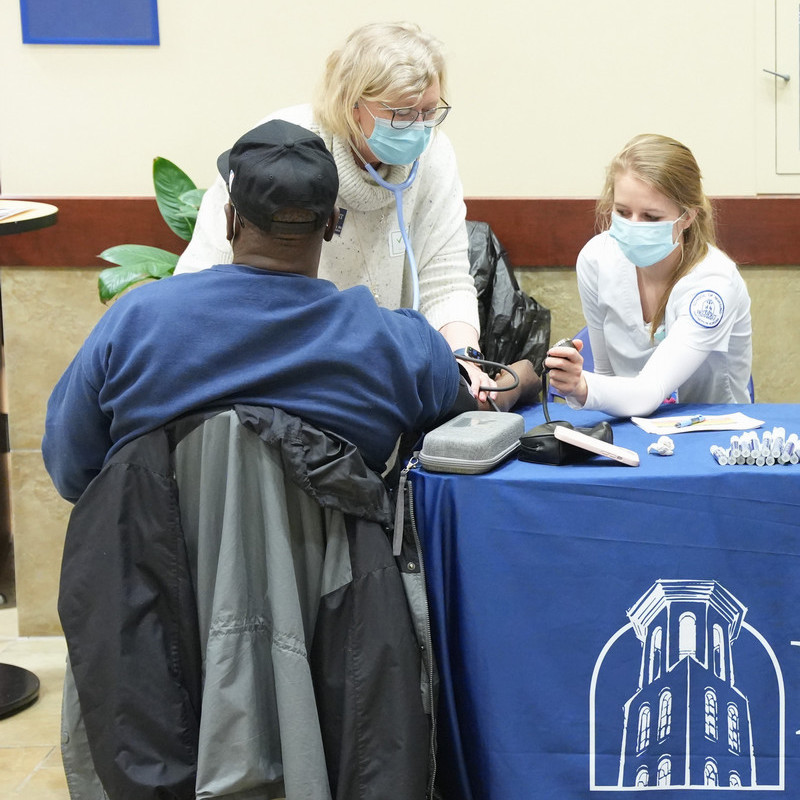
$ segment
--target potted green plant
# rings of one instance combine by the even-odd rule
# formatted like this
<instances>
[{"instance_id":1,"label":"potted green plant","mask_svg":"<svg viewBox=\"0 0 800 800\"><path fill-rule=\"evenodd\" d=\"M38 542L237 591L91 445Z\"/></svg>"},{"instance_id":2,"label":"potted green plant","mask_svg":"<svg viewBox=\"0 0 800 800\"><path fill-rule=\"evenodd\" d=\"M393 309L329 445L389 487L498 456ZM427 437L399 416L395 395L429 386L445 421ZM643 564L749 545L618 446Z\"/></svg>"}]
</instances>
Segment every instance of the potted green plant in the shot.
<instances>
[{"instance_id":1,"label":"potted green plant","mask_svg":"<svg viewBox=\"0 0 800 800\"><path fill-rule=\"evenodd\" d=\"M101 301L107 303L132 286L146 280L163 278L173 274L179 255L153 246L130 244L122 244L104 250L98 257L115 265L102 271L98 279L98 290ZM190 240L194 229L201 200L205 190L198 189L193 181L174 163L162 157L155 157L153 164L153 180L157 205L163 218L172 231L186 241Z\"/></svg>"}]
</instances>

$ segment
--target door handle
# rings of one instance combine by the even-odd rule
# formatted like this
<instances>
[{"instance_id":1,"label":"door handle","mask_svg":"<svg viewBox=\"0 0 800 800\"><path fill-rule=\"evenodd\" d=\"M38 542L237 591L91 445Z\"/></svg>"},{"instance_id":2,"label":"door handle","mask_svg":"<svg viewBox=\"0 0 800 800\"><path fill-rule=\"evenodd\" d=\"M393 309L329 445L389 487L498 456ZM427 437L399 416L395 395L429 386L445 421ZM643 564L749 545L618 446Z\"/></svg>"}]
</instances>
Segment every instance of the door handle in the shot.
<instances>
[{"instance_id":1,"label":"door handle","mask_svg":"<svg viewBox=\"0 0 800 800\"><path fill-rule=\"evenodd\" d=\"M762 71L780 78L786 82L790 81L790 75L777 72L764 68Z\"/></svg>"}]
</instances>

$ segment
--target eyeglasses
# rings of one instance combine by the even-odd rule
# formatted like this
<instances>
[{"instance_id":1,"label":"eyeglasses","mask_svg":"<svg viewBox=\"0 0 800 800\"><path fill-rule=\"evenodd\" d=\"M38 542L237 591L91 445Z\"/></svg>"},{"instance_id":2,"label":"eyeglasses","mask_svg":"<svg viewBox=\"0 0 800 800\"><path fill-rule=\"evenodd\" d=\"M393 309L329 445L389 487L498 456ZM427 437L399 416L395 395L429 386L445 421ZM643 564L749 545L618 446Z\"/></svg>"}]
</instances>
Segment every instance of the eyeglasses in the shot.
<instances>
[{"instance_id":1,"label":"eyeglasses","mask_svg":"<svg viewBox=\"0 0 800 800\"><path fill-rule=\"evenodd\" d=\"M409 127L421 118L424 125L430 128L437 126L444 121L452 107L441 98L443 105L424 111L419 111L414 108L393 108L380 101L380 105L387 111L391 111L392 115L390 123L393 128L400 129L404 129Z\"/></svg>"}]
</instances>

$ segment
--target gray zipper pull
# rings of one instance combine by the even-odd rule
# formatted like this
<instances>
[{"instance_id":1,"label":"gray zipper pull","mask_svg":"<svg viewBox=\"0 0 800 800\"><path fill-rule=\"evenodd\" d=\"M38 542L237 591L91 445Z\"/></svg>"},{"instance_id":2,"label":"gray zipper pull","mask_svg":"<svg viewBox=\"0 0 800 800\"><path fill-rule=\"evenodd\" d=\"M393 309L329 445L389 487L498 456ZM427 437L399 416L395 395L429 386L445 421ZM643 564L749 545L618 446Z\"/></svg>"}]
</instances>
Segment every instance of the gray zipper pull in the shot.
<instances>
[{"instance_id":1,"label":"gray zipper pull","mask_svg":"<svg viewBox=\"0 0 800 800\"><path fill-rule=\"evenodd\" d=\"M396 557L401 555L404 523L404 513L406 485L409 471L417 466L418 462L417 453L414 453L407 464L400 473L396 496L396 503L394 523L393 546L393 555Z\"/></svg>"}]
</instances>

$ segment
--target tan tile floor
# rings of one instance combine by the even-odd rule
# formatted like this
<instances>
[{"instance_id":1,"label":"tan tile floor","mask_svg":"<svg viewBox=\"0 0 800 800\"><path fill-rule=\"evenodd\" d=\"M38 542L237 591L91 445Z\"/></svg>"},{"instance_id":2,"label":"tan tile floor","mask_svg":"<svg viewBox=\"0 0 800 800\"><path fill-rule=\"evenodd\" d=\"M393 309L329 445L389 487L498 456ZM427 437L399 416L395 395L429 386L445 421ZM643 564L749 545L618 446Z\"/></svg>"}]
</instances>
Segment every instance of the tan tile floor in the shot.
<instances>
[{"instance_id":1,"label":"tan tile floor","mask_svg":"<svg viewBox=\"0 0 800 800\"><path fill-rule=\"evenodd\" d=\"M25 668L36 674L40 681L39 698L33 705L14 715L0 720L0 799L9 800L70 800L60 756L60 715L66 648L63 637L42 637L20 638L17 634L17 608L0 609L0 662L12 664Z\"/></svg>"}]
</instances>

